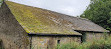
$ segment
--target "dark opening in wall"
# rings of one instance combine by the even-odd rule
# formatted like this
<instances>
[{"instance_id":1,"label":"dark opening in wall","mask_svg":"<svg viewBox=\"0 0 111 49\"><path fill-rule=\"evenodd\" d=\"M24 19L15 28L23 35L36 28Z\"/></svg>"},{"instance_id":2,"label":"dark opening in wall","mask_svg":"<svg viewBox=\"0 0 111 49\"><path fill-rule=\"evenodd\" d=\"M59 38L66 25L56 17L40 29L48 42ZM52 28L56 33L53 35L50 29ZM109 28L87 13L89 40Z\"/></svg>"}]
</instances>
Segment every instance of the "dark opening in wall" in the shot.
<instances>
[{"instance_id":1,"label":"dark opening in wall","mask_svg":"<svg viewBox=\"0 0 111 49\"><path fill-rule=\"evenodd\" d=\"M86 33L82 33L82 39L81 37L82 42L86 42Z\"/></svg>"},{"instance_id":2,"label":"dark opening in wall","mask_svg":"<svg viewBox=\"0 0 111 49\"><path fill-rule=\"evenodd\" d=\"M75 30L73 31L76 31L82 34L81 39L81 43L84 42L86 42L86 33L87 31Z\"/></svg>"},{"instance_id":3,"label":"dark opening in wall","mask_svg":"<svg viewBox=\"0 0 111 49\"><path fill-rule=\"evenodd\" d=\"M57 40L57 44L60 44L60 40Z\"/></svg>"},{"instance_id":4,"label":"dark opening in wall","mask_svg":"<svg viewBox=\"0 0 111 49\"><path fill-rule=\"evenodd\" d=\"M0 49L4 49L3 46L2 40L0 40Z\"/></svg>"}]
</instances>

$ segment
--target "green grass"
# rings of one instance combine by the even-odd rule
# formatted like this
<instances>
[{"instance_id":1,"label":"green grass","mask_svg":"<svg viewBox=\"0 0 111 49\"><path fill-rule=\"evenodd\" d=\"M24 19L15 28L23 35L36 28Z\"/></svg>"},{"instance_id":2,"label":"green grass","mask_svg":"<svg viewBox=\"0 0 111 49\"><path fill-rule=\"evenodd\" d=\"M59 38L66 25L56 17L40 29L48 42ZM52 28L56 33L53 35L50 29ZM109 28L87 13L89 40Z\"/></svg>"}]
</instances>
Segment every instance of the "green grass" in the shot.
<instances>
[{"instance_id":1,"label":"green grass","mask_svg":"<svg viewBox=\"0 0 111 49\"><path fill-rule=\"evenodd\" d=\"M67 44L62 44L57 46L56 49L76 49L78 47L79 43L65 43Z\"/></svg>"},{"instance_id":2,"label":"green grass","mask_svg":"<svg viewBox=\"0 0 111 49\"><path fill-rule=\"evenodd\" d=\"M69 44L71 43L64 44L57 46L57 48L55 49L111 49L111 37L109 37L106 39L97 40L92 42L87 42L80 44L75 43Z\"/></svg>"}]
</instances>

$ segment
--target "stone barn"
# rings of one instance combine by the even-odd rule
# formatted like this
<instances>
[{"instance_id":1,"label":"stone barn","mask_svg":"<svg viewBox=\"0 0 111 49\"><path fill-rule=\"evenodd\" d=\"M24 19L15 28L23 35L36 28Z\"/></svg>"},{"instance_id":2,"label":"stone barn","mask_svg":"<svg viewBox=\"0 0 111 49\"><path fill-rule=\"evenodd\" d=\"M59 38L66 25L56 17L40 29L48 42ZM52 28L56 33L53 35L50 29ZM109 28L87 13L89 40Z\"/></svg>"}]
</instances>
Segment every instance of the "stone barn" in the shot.
<instances>
[{"instance_id":1,"label":"stone barn","mask_svg":"<svg viewBox=\"0 0 111 49\"><path fill-rule=\"evenodd\" d=\"M30 44L30 49L32 48L35 49L40 49L38 48L43 49L55 49L53 48L59 44L69 43L76 42L81 43L81 34L73 30L72 29L72 28L67 27L61 24L62 22L60 24L59 17L57 20L55 13L54 15L51 11L39 8L28 6L16 3L9 1L5 1L2 6L2 9L5 5L5 8L10 9L7 11L9 11L8 15L9 14L15 15L14 16L21 26L20 27L22 26L29 36Z\"/></svg>"},{"instance_id":2,"label":"stone barn","mask_svg":"<svg viewBox=\"0 0 111 49\"><path fill-rule=\"evenodd\" d=\"M64 25L73 29L73 30L78 32L82 34L82 41L86 41L86 42L90 41L99 40L104 37L104 35L105 33L109 33L109 31L98 25L87 19L75 17L63 15L60 17L62 18L70 23L71 24L66 23L62 25ZM107 34L107 35L108 35L109 34Z\"/></svg>"},{"instance_id":3,"label":"stone barn","mask_svg":"<svg viewBox=\"0 0 111 49\"><path fill-rule=\"evenodd\" d=\"M0 37L3 41L4 42L2 43L7 42L8 44L14 44L16 40L17 41L16 45L17 44L20 46L18 47L24 47L22 46L21 45L26 45L24 46L25 48L27 44L28 46L28 41L26 37L27 35L28 34L30 46L30 49L32 48L35 49L40 49L38 48L45 49L55 49L53 48L59 44L69 43L76 42L81 43L81 38L83 42L84 41L93 41L95 39L99 40L100 39L103 37L105 31L106 32L110 32L106 30L98 25L94 23L89 20L81 18L71 16L63 14L48 10L35 7L33 7L29 6L16 3L9 1L5 1L2 5L0 9L0 33L1 33ZM9 43L7 41L9 40L10 41ZM10 45L7 47L11 47ZM18 43L21 42L20 44ZM23 48L19 48L21 49ZM10 33L7 33L8 32ZM1 38L2 37L4 38ZM6 43L5 44L7 45Z\"/></svg>"},{"instance_id":4,"label":"stone barn","mask_svg":"<svg viewBox=\"0 0 111 49\"><path fill-rule=\"evenodd\" d=\"M73 30L78 32L82 34L82 42L85 41L91 41L98 40L104 37L104 33L110 33L109 32L109 31L98 25L89 20L84 18L76 17L71 16L58 13L54 13L54 12L52 13L56 15L56 19L57 18L61 19L59 20L61 24L67 27L74 29ZM62 22L63 23L61 23L61 22ZM107 35L108 35L109 34L107 34Z\"/></svg>"},{"instance_id":5,"label":"stone barn","mask_svg":"<svg viewBox=\"0 0 111 49\"><path fill-rule=\"evenodd\" d=\"M43 49L55 49L55 47L59 44L72 43L76 42L81 43L81 36L80 35L76 35L72 34L73 35L69 34L71 35L67 34L69 35L65 34L42 34L38 33L40 34L35 33L37 34L31 33L29 34L30 38L30 44L31 42L30 46L31 45L30 47L36 49L36 48L40 49L38 48Z\"/></svg>"}]
</instances>

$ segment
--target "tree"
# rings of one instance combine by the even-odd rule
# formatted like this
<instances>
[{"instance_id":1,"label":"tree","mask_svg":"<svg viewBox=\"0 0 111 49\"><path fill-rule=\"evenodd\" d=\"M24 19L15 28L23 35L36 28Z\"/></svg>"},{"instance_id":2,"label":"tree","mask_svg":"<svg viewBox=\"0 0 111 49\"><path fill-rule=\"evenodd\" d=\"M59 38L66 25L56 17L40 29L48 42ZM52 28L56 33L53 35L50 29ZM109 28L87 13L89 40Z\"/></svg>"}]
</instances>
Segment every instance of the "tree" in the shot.
<instances>
[{"instance_id":1,"label":"tree","mask_svg":"<svg viewBox=\"0 0 111 49\"><path fill-rule=\"evenodd\" d=\"M3 2L3 0L0 0L0 8Z\"/></svg>"},{"instance_id":2,"label":"tree","mask_svg":"<svg viewBox=\"0 0 111 49\"><path fill-rule=\"evenodd\" d=\"M5 0L0 0L0 4L1 3Z\"/></svg>"},{"instance_id":3,"label":"tree","mask_svg":"<svg viewBox=\"0 0 111 49\"><path fill-rule=\"evenodd\" d=\"M90 20L103 27L106 29L110 30L111 32L111 0L91 0L91 3L90 4L84 12L80 17L87 18Z\"/></svg>"}]
</instances>

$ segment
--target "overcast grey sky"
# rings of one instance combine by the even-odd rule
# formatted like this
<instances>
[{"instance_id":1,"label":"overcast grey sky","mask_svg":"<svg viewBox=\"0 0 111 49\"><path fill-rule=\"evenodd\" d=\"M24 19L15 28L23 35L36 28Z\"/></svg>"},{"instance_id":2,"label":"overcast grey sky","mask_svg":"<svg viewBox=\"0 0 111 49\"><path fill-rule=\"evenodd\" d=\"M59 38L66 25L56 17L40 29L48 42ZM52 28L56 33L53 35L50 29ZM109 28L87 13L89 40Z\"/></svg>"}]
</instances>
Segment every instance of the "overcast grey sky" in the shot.
<instances>
[{"instance_id":1,"label":"overcast grey sky","mask_svg":"<svg viewBox=\"0 0 111 49\"><path fill-rule=\"evenodd\" d=\"M11 0L9 1L17 2L18 3L27 5L37 7L46 9L54 11L65 14L74 16L78 16L83 13L83 12L90 3L90 0Z\"/></svg>"}]
</instances>

